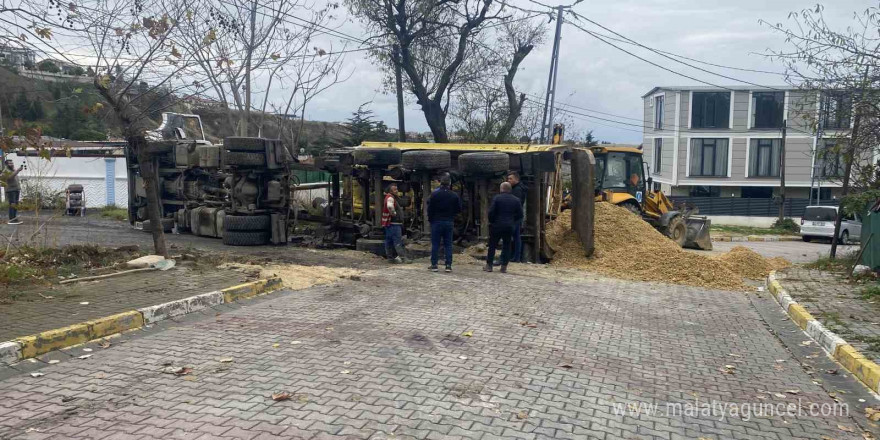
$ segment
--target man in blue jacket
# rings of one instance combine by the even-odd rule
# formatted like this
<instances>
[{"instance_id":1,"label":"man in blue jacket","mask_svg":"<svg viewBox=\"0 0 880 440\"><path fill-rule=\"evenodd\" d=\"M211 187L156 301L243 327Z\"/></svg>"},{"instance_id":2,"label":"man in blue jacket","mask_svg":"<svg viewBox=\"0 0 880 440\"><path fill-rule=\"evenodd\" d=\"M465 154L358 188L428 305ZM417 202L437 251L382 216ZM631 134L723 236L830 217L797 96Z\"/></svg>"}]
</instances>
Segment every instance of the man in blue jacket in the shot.
<instances>
[{"instance_id":1,"label":"man in blue jacket","mask_svg":"<svg viewBox=\"0 0 880 440\"><path fill-rule=\"evenodd\" d=\"M440 177L441 186L431 194L428 200L428 218L431 230L431 264L429 269L434 272L438 271L438 254L441 238L443 242L445 254L445 272L452 272L453 248L453 219L462 211L462 203L460 197L451 188L451 179L448 172Z\"/></svg>"},{"instance_id":2,"label":"man in blue jacket","mask_svg":"<svg viewBox=\"0 0 880 440\"><path fill-rule=\"evenodd\" d=\"M504 181L500 187L500 193L493 198L489 210L490 235L488 246L487 263L483 271L492 272L495 253L499 239L502 243L500 272L506 273L511 251L511 239L517 223L521 223L523 216L522 204L518 198L511 193L512 187L510 183Z\"/></svg>"}]
</instances>

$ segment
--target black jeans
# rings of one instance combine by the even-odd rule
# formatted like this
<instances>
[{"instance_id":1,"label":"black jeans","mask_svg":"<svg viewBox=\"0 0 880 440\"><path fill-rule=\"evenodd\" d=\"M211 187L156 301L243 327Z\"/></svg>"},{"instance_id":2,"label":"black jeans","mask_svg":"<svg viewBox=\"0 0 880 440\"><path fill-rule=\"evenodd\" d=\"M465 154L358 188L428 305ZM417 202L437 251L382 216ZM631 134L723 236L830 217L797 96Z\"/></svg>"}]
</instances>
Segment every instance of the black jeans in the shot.
<instances>
[{"instance_id":1,"label":"black jeans","mask_svg":"<svg viewBox=\"0 0 880 440\"><path fill-rule=\"evenodd\" d=\"M512 236L514 232L514 226L512 225L493 225L490 229L490 236L488 245L487 264L489 266L493 266L495 254L499 239L502 243L501 250L501 262L502 266L506 266L509 262L511 247Z\"/></svg>"},{"instance_id":2,"label":"black jeans","mask_svg":"<svg viewBox=\"0 0 880 440\"><path fill-rule=\"evenodd\" d=\"M15 219L17 216L17 204L19 203L19 199L20 191L17 190L13 191L6 191L6 193L9 205L9 209L8 212L9 216L9 220Z\"/></svg>"}]
</instances>

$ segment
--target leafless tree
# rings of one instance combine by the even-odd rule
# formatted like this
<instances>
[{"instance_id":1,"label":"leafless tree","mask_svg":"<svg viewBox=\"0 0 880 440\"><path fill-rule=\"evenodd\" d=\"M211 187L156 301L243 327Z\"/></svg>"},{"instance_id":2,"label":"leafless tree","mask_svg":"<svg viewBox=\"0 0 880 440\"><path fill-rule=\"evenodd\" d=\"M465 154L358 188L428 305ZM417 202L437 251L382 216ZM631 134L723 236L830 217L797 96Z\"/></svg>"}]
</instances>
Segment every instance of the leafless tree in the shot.
<instances>
[{"instance_id":1,"label":"leafless tree","mask_svg":"<svg viewBox=\"0 0 880 440\"><path fill-rule=\"evenodd\" d=\"M168 256L163 232L154 158L146 137L146 131L158 123L149 119L149 114L161 112L162 108L157 108L146 102L148 96L159 97L164 107L174 106L182 97L197 95L201 88L194 54L181 46L181 25L200 5L188 0L157 0L147 3L140 0L94 0L89 10L80 14L78 19L84 28L94 72L94 85L122 123L124 135L128 142L129 149L137 159L147 198L147 216L153 225L151 229L156 254Z\"/></svg>"},{"instance_id":2,"label":"leafless tree","mask_svg":"<svg viewBox=\"0 0 880 440\"><path fill-rule=\"evenodd\" d=\"M771 52L770 56L785 63L788 82L809 93L818 97L821 111L813 119L813 126L821 134L833 140L831 148L818 152L822 164L837 160L844 164L841 175L843 199L842 204L858 198L870 189L880 189L877 164L873 162L880 140L880 48L880 9L872 7L854 15L854 21L844 29L834 29L824 19L822 5L792 13L788 17L795 23L789 26L764 22L768 27L784 36L791 49ZM835 235L832 242L831 257L835 257L842 216L838 216L835 226ZM828 118L836 120L832 131Z\"/></svg>"},{"instance_id":3,"label":"leafless tree","mask_svg":"<svg viewBox=\"0 0 880 440\"><path fill-rule=\"evenodd\" d=\"M446 117L450 107L451 91L467 82L470 76L467 67L469 61L479 53L474 41L490 22L502 19L503 5L494 0L347 0L348 9L356 16L365 21L371 42L386 45L397 44L400 49L399 64L406 78L407 85L414 96L423 113L436 142L448 142ZM378 50L374 53L380 61L380 66L388 70L394 69L387 50Z\"/></svg>"}]
</instances>

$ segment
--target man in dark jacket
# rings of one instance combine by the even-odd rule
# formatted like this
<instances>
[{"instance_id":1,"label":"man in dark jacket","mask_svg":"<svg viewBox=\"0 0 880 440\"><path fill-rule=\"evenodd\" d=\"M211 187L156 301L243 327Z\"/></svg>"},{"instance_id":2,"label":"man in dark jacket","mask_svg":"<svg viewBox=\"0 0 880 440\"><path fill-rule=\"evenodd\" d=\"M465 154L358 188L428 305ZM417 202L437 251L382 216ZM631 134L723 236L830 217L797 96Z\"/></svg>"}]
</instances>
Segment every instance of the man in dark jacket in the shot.
<instances>
[{"instance_id":1,"label":"man in dark jacket","mask_svg":"<svg viewBox=\"0 0 880 440\"><path fill-rule=\"evenodd\" d=\"M520 200L521 205L524 205L526 201L528 191L528 187L520 179L520 175L515 171L511 171L507 177L507 181L511 186L511 193ZM521 236L522 224L522 220L514 225L514 230L512 238L512 256L511 261L516 262L522 262L522 240Z\"/></svg>"},{"instance_id":2,"label":"man in dark jacket","mask_svg":"<svg viewBox=\"0 0 880 440\"><path fill-rule=\"evenodd\" d=\"M445 272L452 272L453 250L452 246L453 234L453 219L462 211L462 203L460 197L450 189L451 179L448 173L441 176L440 181L441 186L431 194L427 202L428 208L428 218L431 230L431 264L429 268L432 272L437 272L438 254L441 238L444 244L445 260Z\"/></svg>"},{"instance_id":3,"label":"man in dark jacket","mask_svg":"<svg viewBox=\"0 0 880 440\"><path fill-rule=\"evenodd\" d=\"M498 241L502 240L501 265L501 272L506 273L511 247L511 239L516 224L521 223L523 216L522 204L511 192L512 186L507 181L500 185L500 193L493 198L489 210L490 236L488 245L487 264L483 271L492 272L495 253Z\"/></svg>"}]
</instances>

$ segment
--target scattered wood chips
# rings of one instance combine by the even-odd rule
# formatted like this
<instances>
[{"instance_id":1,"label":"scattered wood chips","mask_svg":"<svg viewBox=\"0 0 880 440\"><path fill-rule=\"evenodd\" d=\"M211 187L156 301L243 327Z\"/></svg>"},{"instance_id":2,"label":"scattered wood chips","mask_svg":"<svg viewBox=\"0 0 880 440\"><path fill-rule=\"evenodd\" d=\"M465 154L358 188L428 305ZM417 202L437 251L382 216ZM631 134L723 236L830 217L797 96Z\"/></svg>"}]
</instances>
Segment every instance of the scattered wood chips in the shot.
<instances>
[{"instance_id":1,"label":"scattered wood chips","mask_svg":"<svg viewBox=\"0 0 880 440\"><path fill-rule=\"evenodd\" d=\"M547 237L556 252L551 265L555 266L589 270L608 276L639 281L652 281L728 290L750 290L742 278L764 277L772 269L787 267L790 263L781 259L769 260L740 245L727 254L716 257L686 251L637 216L625 209L608 203L596 203L595 243L596 249L593 258L586 258L580 242L571 228L571 211L562 212L548 227Z\"/></svg>"}]
</instances>

